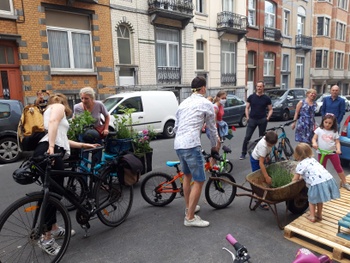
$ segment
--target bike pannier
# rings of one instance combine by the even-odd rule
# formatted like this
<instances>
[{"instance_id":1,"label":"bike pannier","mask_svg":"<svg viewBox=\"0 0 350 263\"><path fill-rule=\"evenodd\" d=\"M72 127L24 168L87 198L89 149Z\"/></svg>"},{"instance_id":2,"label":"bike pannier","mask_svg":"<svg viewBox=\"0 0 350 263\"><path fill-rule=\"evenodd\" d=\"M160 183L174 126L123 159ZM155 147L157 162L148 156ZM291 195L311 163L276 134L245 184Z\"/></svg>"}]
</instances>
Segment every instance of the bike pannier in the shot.
<instances>
[{"instance_id":1,"label":"bike pannier","mask_svg":"<svg viewBox=\"0 0 350 263\"><path fill-rule=\"evenodd\" d=\"M133 185L139 181L140 176L143 169L143 165L139 159L133 154L129 153L131 154L126 154L120 157L118 162L117 171L118 177L122 185L123 184L129 186Z\"/></svg>"}]
</instances>

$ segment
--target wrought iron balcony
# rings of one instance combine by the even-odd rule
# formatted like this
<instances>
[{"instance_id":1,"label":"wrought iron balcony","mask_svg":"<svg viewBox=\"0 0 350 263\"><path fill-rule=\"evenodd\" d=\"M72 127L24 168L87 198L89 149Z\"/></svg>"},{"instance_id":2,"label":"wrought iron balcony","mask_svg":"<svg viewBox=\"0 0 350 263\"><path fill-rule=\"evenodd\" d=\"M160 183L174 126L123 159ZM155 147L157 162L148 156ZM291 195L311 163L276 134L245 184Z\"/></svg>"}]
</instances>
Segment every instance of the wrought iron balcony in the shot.
<instances>
[{"instance_id":1,"label":"wrought iron balcony","mask_svg":"<svg viewBox=\"0 0 350 263\"><path fill-rule=\"evenodd\" d=\"M277 29L268 27L264 27L264 40L269 41L276 42L280 43L282 38L281 31Z\"/></svg>"},{"instance_id":2,"label":"wrought iron balcony","mask_svg":"<svg viewBox=\"0 0 350 263\"><path fill-rule=\"evenodd\" d=\"M179 27L185 28L192 18L193 16L193 11L194 7L191 0L148 0L148 5L149 7L148 12L151 17L151 24L164 24L164 18L169 19L175 20L179 23ZM176 21L174 25L176 26Z\"/></svg>"},{"instance_id":3,"label":"wrought iron balcony","mask_svg":"<svg viewBox=\"0 0 350 263\"><path fill-rule=\"evenodd\" d=\"M295 42L296 48L299 48L307 50L311 50L312 48L312 37L303 35L301 34L299 34L295 36Z\"/></svg>"},{"instance_id":4,"label":"wrought iron balcony","mask_svg":"<svg viewBox=\"0 0 350 263\"><path fill-rule=\"evenodd\" d=\"M226 85L236 85L236 74L234 73L224 73L222 74L221 75L221 84Z\"/></svg>"},{"instance_id":5,"label":"wrought iron balcony","mask_svg":"<svg viewBox=\"0 0 350 263\"><path fill-rule=\"evenodd\" d=\"M225 11L223 12L218 13L217 18L217 30L220 32L234 34L240 35L242 38L247 32L247 28L248 22L247 17L242 15L230 12Z\"/></svg>"},{"instance_id":6,"label":"wrought iron balcony","mask_svg":"<svg viewBox=\"0 0 350 263\"><path fill-rule=\"evenodd\" d=\"M264 83L266 88L274 88L275 86L275 77L273 76L264 76Z\"/></svg>"},{"instance_id":7,"label":"wrought iron balcony","mask_svg":"<svg viewBox=\"0 0 350 263\"><path fill-rule=\"evenodd\" d=\"M158 83L169 83L180 84L181 82L181 68L171 67L158 67L157 70L157 79Z\"/></svg>"},{"instance_id":8,"label":"wrought iron balcony","mask_svg":"<svg viewBox=\"0 0 350 263\"><path fill-rule=\"evenodd\" d=\"M295 81L295 87L298 88L303 88L304 84L304 79L302 78L296 78Z\"/></svg>"}]
</instances>

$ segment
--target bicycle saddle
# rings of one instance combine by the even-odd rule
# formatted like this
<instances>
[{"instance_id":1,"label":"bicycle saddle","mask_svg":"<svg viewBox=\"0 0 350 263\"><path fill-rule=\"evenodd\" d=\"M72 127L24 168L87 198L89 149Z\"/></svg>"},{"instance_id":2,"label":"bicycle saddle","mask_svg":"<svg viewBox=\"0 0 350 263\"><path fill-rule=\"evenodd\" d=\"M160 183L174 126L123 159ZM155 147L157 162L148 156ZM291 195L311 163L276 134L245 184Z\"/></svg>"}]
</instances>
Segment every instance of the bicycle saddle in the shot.
<instances>
[{"instance_id":1,"label":"bicycle saddle","mask_svg":"<svg viewBox=\"0 0 350 263\"><path fill-rule=\"evenodd\" d=\"M231 149L224 145L222 148L222 150L226 153L230 153L233 151Z\"/></svg>"},{"instance_id":2,"label":"bicycle saddle","mask_svg":"<svg viewBox=\"0 0 350 263\"><path fill-rule=\"evenodd\" d=\"M172 167L173 167L180 164L180 161L167 161L166 164L167 166Z\"/></svg>"}]
</instances>

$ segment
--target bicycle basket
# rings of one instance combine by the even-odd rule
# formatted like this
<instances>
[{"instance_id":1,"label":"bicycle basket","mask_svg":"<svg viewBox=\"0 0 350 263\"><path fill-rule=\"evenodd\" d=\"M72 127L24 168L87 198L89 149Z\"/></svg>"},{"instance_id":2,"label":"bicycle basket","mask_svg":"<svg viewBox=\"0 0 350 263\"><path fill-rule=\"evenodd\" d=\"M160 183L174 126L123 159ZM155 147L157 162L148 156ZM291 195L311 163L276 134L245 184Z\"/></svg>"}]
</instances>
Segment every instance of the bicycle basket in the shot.
<instances>
[{"instance_id":1,"label":"bicycle basket","mask_svg":"<svg viewBox=\"0 0 350 263\"><path fill-rule=\"evenodd\" d=\"M20 166L20 167L13 172L13 179L18 183L22 185L32 184L33 183L37 181L39 177L39 172L38 174L35 170L35 167L31 161L29 160L25 160Z\"/></svg>"}]
</instances>

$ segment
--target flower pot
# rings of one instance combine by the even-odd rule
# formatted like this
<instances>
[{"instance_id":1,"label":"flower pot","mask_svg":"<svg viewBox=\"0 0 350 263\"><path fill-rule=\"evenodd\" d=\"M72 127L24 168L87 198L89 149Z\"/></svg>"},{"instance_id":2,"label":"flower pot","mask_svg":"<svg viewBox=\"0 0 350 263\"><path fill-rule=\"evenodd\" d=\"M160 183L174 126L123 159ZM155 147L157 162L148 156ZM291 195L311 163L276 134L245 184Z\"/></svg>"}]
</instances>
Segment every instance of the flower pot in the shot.
<instances>
[{"instance_id":1,"label":"flower pot","mask_svg":"<svg viewBox=\"0 0 350 263\"><path fill-rule=\"evenodd\" d=\"M142 174L148 173L148 172L152 171L152 164L153 152L148 152L144 153L135 153L135 155L139 158L142 163L144 167Z\"/></svg>"}]
</instances>

